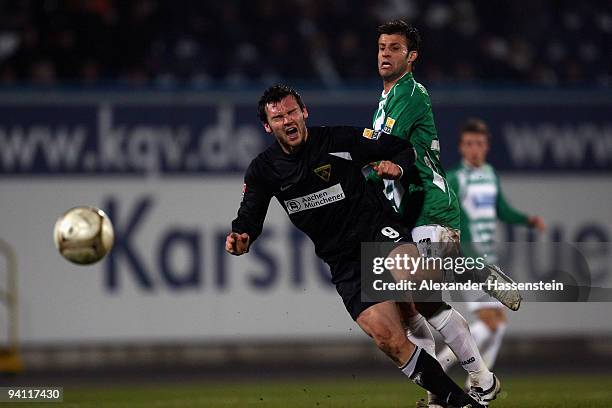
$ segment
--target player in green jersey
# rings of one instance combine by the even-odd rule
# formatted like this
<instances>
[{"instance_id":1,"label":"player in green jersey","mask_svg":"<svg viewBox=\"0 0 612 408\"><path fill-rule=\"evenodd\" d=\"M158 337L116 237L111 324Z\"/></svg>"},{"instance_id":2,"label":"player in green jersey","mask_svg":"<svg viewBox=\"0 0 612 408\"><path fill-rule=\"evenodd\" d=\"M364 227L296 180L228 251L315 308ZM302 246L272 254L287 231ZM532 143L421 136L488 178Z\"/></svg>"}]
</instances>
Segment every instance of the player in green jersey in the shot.
<instances>
[{"instance_id":1,"label":"player in green jersey","mask_svg":"<svg viewBox=\"0 0 612 408\"><path fill-rule=\"evenodd\" d=\"M440 163L440 147L429 97L426 89L414 79L412 72L413 66L418 56L420 39L418 31L401 20L382 24L378 29L378 69L384 88L373 121L373 128L410 140L417 154L415 164L408 167L399 163L384 162L378 163L367 177L373 182L379 182L379 176L383 177L385 195L402 216L406 225L412 228L412 237L415 242L421 243L420 250L423 255L444 256L440 253L431 253L436 247L427 244L434 242L459 242L460 213L457 199L446 180L446 175ZM482 359L464 318L448 304L441 302L416 305L419 313L406 304L404 314L408 338L435 356L435 343L427 322L439 332L446 343L459 358L463 367L469 374L472 388L486 404L494 398L500 388L499 381L487 368ZM430 393L428 407L442 407L446 404Z\"/></svg>"},{"instance_id":2,"label":"player in green jersey","mask_svg":"<svg viewBox=\"0 0 612 408\"><path fill-rule=\"evenodd\" d=\"M461 211L461 239L463 252L471 256L480 256L487 255L487 259L496 262L494 243L497 220L512 224L527 225L543 232L546 228L542 219L537 216L529 216L511 207L502 194L498 177L493 167L486 162L490 139L490 132L485 122L479 119L468 119L460 129L459 148L462 158L461 164L449 173L448 182L459 198ZM504 308L499 302L470 302L469 308L477 318L470 328L487 366L491 368L495 362L506 328L506 318ZM457 361L450 349L445 349L438 356L442 365L448 368Z\"/></svg>"}]
</instances>

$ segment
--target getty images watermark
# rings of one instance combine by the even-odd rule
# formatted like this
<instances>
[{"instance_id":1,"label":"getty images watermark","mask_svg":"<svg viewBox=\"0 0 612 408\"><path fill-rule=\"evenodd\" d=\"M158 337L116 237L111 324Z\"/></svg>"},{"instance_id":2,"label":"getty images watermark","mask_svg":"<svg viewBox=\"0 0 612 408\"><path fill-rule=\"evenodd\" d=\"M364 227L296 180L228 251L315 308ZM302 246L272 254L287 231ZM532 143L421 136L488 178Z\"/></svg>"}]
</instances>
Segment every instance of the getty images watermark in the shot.
<instances>
[{"instance_id":1,"label":"getty images watermark","mask_svg":"<svg viewBox=\"0 0 612 408\"><path fill-rule=\"evenodd\" d=\"M488 265L485 257L468 257L462 256L452 257L426 256L428 255L411 256L397 253L392 256L382 257L374 257L372 261L372 274L381 276L385 271L390 271L392 275L401 276L408 275L414 279L399 278L390 283L381 278L373 280L373 289L377 291L395 290L400 291L427 291L442 290L475 291L510 290L550 290L563 291L564 283L553 280L549 282L542 281L536 282L502 282L495 280L476 281L469 279L462 281L439 281L436 271L452 271L458 275L462 275L469 271L474 273L478 271L482 272L479 276L486 280L485 270ZM416 275L420 272L428 273L417 279Z\"/></svg>"},{"instance_id":2,"label":"getty images watermark","mask_svg":"<svg viewBox=\"0 0 612 408\"><path fill-rule=\"evenodd\" d=\"M612 281L599 271L595 275L589 267L584 251L580 246L566 243L505 243L489 249L492 255L470 256L456 244L435 243L419 244L418 250L404 251L400 244L386 243L362 243L361 268L362 301L384 301L389 300L402 301L437 302L441 300L454 301L492 301L486 293L494 291L519 290L525 302L565 302L612 301ZM492 264L498 267L511 277L513 281L507 282L488 278Z\"/></svg>"}]
</instances>

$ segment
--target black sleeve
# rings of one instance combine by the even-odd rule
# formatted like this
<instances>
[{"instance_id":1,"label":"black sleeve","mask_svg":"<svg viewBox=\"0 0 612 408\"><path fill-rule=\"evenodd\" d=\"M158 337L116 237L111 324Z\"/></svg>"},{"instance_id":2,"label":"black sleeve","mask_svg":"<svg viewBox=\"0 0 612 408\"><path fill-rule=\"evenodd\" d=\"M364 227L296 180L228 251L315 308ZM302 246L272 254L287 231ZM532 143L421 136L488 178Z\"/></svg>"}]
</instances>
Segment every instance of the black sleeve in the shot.
<instances>
[{"instance_id":1,"label":"black sleeve","mask_svg":"<svg viewBox=\"0 0 612 408\"><path fill-rule=\"evenodd\" d=\"M243 233L248 233L251 245L261 233L268 208L272 195L265 186L265 180L258 176L257 165L254 160L247 170L245 176L243 190L243 198L239 209L237 218L232 221L232 232Z\"/></svg>"},{"instance_id":2,"label":"black sleeve","mask_svg":"<svg viewBox=\"0 0 612 408\"><path fill-rule=\"evenodd\" d=\"M334 127L324 128L327 133L332 137L332 148L337 151L346 151L350 153L352 158L358 165L362 166L374 161L385 160L392 160L399 156L402 163L401 165L405 170L415 162L415 155L412 144L407 140L386 133L365 128L361 128L342 126Z\"/></svg>"},{"instance_id":3,"label":"black sleeve","mask_svg":"<svg viewBox=\"0 0 612 408\"><path fill-rule=\"evenodd\" d=\"M413 148L409 149L405 149L401 151L393 157L390 161L401 167L402 171L402 178L408 174L411 166L415 163L415 152Z\"/></svg>"}]
</instances>

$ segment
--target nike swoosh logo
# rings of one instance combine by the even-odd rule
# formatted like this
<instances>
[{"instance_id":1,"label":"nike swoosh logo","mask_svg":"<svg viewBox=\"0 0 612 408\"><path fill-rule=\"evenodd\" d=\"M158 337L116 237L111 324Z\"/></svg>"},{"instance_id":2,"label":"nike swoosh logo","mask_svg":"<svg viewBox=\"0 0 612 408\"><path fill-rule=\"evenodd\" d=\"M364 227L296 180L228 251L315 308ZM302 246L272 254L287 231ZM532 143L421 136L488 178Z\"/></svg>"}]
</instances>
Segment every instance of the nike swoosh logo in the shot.
<instances>
[{"instance_id":1,"label":"nike swoosh logo","mask_svg":"<svg viewBox=\"0 0 612 408\"><path fill-rule=\"evenodd\" d=\"M284 191L292 187L293 186L295 185L293 184L289 184L291 185L281 186L280 189L282 191Z\"/></svg>"}]
</instances>

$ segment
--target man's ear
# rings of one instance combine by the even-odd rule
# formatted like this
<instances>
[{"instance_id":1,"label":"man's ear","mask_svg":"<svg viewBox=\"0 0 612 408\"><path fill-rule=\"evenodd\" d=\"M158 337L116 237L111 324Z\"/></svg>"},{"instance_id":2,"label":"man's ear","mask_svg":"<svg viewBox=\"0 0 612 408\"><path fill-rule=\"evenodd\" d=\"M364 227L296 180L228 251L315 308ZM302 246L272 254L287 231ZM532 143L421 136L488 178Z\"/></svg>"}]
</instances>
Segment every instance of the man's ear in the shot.
<instances>
[{"instance_id":1,"label":"man's ear","mask_svg":"<svg viewBox=\"0 0 612 408\"><path fill-rule=\"evenodd\" d=\"M304 105L303 111L303 115L305 119L308 118L309 115L308 112L307 108Z\"/></svg>"},{"instance_id":2,"label":"man's ear","mask_svg":"<svg viewBox=\"0 0 612 408\"><path fill-rule=\"evenodd\" d=\"M262 124L264 128L267 133L272 133L272 129L271 128L267 122L263 123Z\"/></svg>"},{"instance_id":3,"label":"man's ear","mask_svg":"<svg viewBox=\"0 0 612 408\"><path fill-rule=\"evenodd\" d=\"M410 51L409 50L408 57L408 61L409 63L413 63L418 57L418 51L414 50Z\"/></svg>"}]
</instances>

